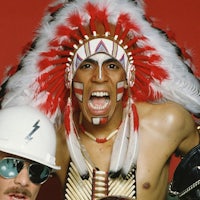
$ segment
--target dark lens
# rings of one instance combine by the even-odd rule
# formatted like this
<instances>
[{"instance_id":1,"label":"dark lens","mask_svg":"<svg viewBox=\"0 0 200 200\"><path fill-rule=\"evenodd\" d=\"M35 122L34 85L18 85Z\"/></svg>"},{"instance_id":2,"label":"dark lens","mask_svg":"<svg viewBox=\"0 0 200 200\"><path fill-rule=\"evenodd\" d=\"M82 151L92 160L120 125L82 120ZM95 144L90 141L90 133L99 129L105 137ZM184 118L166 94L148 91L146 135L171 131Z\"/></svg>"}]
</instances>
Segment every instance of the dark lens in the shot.
<instances>
[{"instance_id":1,"label":"dark lens","mask_svg":"<svg viewBox=\"0 0 200 200\"><path fill-rule=\"evenodd\" d=\"M19 172L23 169L24 163L25 162L17 159L16 160L15 158L14 164L15 168L16 168L18 173L21 173Z\"/></svg>"},{"instance_id":2,"label":"dark lens","mask_svg":"<svg viewBox=\"0 0 200 200\"><path fill-rule=\"evenodd\" d=\"M23 161L13 158L5 158L0 161L0 175L5 178L13 178L17 176L23 167L24 163Z\"/></svg>"},{"instance_id":3,"label":"dark lens","mask_svg":"<svg viewBox=\"0 0 200 200\"><path fill-rule=\"evenodd\" d=\"M29 168L29 173L30 179L33 183L38 184L40 184L46 181L48 178L50 174L50 170L51 171L49 167L39 164L35 163L34 163L30 165Z\"/></svg>"}]
</instances>

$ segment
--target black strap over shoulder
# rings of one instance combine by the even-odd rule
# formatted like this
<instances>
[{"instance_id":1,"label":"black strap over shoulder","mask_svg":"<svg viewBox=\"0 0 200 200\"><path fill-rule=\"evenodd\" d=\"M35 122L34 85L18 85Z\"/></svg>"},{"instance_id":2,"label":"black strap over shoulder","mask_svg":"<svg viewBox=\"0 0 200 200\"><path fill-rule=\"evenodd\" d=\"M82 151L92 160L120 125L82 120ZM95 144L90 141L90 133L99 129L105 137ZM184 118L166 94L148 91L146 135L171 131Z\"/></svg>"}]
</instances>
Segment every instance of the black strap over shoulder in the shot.
<instances>
[{"instance_id":1,"label":"black strap over shoulder","mask_svg":"<svg viewBox=\"0 0 200 200\"><path fill-rule=\"evenodd\" d=\"M180 199L195 200L200 200L200 145L198 145L192 149L188 154L186 154L177 167L175 171L174 176L169 188L169 193L174 196L178 196Z\"/></svg>"}]
</instances>

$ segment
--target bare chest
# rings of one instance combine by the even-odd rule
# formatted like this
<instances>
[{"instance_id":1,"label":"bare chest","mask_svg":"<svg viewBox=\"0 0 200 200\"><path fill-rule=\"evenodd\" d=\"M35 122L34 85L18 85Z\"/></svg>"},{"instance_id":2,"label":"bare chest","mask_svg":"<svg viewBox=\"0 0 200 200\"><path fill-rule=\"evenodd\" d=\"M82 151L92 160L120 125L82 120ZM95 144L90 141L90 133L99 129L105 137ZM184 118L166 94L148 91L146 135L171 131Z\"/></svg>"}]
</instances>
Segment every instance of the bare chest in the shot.
<instances>
[{"instance_id":1,"label":"bare chest","mask_svg":"<svg viewBox=\"0 0 200 200\"><path fill-rule=\"evenodd\" d=\"M108 171L109 169L110 162L112 150L112 143L111 141L103 144L101 144L93 142L89 142L85 143L83 147L84 147L89 160L93 163L94 167L95 167L103 171Z\"/></svg>"}]
</instances>

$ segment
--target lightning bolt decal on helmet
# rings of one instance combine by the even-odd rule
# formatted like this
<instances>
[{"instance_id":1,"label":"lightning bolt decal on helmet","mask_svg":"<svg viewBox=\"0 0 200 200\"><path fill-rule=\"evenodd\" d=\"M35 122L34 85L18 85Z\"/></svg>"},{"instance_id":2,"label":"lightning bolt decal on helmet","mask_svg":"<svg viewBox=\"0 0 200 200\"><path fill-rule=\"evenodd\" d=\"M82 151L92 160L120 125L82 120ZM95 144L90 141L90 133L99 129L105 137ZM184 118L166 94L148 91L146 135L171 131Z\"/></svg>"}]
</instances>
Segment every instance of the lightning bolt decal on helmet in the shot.
<instances>
[{"instance_id":1,"label":"lightning bolt decal on helmet","mask_svg":"<svg viewBox=\"0 0 200 200\"><path fill-rule=\"evenodd\" d=\"M54 169L60 169L60 167L56 165L55 161L56 143L56 135L55 130L53 125L45 115L41 112L35 108L28 106L13 106L0 110L0 151L12 154L25 158L29 159L47 166Z\"/></svg>"}]
</instances>

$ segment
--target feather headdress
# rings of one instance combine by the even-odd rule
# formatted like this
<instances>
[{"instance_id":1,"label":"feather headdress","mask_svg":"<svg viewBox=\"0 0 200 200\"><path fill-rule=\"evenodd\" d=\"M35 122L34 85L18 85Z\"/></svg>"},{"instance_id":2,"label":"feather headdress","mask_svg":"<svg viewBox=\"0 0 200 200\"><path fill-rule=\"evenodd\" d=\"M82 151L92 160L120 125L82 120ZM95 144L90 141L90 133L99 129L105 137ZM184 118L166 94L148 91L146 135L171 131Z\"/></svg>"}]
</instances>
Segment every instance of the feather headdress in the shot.
<instances>
[{"instance_id":1,"label":"feather headdress","mask_svg":"<svg viewBox=\"0 0 200 200\"><path fill-rule=\"evenodd\" d=\"M177 53L177 47L159 30L155 28L146 20L142 1L116 0L78 0L69 2L58 1L50 7L42 22L41 27L37 33L30 49L21 59L20 68L8 81L6 88L6 93L2 102L2 107L5 107L17 104L31 104L38 107L46 113L53 122L63 118L71 119L66 113L71 116L73 109L66 105L69 98L71 98L71 85L74 74L79 63L89 56L99 52L105 52L114 57L117 57L123 65L126 71L132 100L128 102L139 101L147 101L156 102L170 100L178 103L182 105L193 114L200 114L200 86L199 81L192 73L188 65L188 60L184 56ZM132 130L137 135L138 121L130 112L129 124L126 120L125 125L128 130ZM68 137L74 130L71 124L65 120L67 133ZM129 106L132 113L135 112L134 106L130 102ZM73 143L74 134L70 139L72 145ZM121 164L116 169L121 170ZM137 147L133 150L137 153ZM136 156L131 158L134 161ZM128 162L128 166L133 165ZM123 163L121 160L117 163Z\"/></svg>"}]
</instances>

